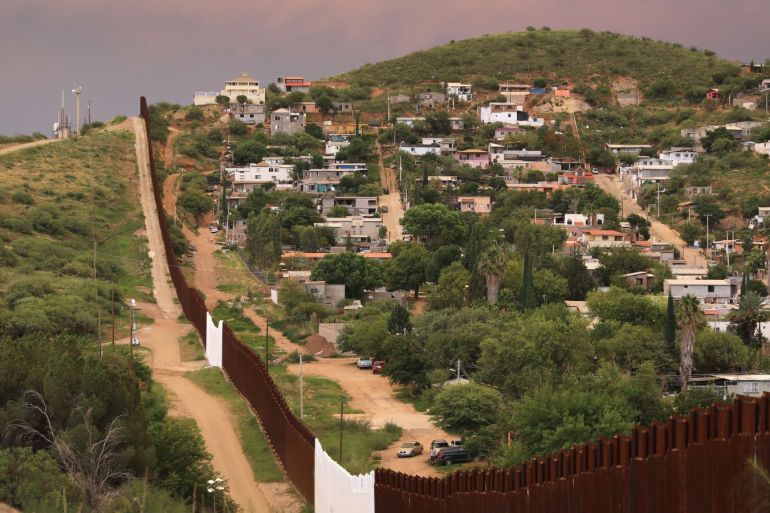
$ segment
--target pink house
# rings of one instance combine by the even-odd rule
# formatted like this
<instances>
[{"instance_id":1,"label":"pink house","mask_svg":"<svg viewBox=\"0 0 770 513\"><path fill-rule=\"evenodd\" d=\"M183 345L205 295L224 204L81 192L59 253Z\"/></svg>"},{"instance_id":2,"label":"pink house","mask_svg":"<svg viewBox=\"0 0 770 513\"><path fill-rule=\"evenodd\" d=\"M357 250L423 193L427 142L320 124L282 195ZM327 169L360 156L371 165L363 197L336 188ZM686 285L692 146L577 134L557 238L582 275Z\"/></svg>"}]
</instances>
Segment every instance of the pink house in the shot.
<instances>
[{"instance_id":1,"label":"pink house","mask_svg":"<svg viewBox=\"0 0 770 513\"><path fill-rule=\"evenodd\" d=\"M561 87L555 89L555 96L560 97L569 97L571 96L571 92L570 90L566 88Z\"/></svg>"},{"instance_id":2,"label":"pink house","mask_svg":"<svg viewBox=\"0 0 770 513\"><path fill-rule=\"evenodd\" d=\"M458 205L461 212L469 212L481 215L486 215L491 212L492 208L491 198L487 196L461 196L457 198Z\"/></svg>"},{"instance_id":3,"label":"pink house","mask_svg":"<svg viewBox=\"0 0 770 513\"><path fill-rule=\"evenodd\" d=\"M454 154L454 158L458 163L467 165L476 168L485 168L489 166L490 159L488 151L479 149L467 149L469 150L459 151Z\"/></svg>"},{"instance_id":4,"label":"pink house","mask_svg":"<svg viewBox=\"0 0 770 513\"><path fill-rule=\"evenodd\" d=\"M706 99L713 100L717 100L720 98L719 89L717 89L711 88L713 89L709 89L706 93Z\"/></svg>"}]
</instances>

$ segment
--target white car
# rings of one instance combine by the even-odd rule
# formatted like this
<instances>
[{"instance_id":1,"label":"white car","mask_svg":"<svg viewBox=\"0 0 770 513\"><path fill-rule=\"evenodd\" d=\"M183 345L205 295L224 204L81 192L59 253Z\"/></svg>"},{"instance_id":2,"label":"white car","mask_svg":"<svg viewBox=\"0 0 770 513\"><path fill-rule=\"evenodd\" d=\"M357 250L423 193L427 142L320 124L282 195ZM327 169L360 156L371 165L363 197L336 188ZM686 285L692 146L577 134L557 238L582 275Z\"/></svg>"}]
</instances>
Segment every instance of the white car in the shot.
<instances>
[{"instance_id":1,"label":"white car","mask_svg":"<svg viewBox=\"0 0 770 513\"><path fill-rule=\"evenodd\" d=\"M210 228L210 232L213 233L218 233L219 229L216 225L211 225Z\"/></svg>"}]
</instances>

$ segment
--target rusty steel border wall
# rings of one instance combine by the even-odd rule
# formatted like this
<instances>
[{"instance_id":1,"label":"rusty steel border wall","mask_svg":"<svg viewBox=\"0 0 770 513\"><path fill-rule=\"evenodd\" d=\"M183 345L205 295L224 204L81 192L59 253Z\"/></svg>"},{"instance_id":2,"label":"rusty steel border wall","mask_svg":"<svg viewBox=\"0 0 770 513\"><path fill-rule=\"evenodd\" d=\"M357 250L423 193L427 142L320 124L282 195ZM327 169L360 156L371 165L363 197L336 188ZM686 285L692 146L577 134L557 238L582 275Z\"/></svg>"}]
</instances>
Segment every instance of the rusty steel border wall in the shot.
<instances>
[{"instance_id":1,"label":"rusty steel border wall","mask_svg":"<svg viewBox=\"0 0 770 513\"><path fill-rule=\"evenodd\" d=\"M291 411L269 374L262 360L235 336L226 324L223 335L223 369L240 394L247 400L260 419L264 432L287 475L297 489L309 503L313 504L314 486L314 463L315 437L305 425L299 421ZM169 271L184 314L194 325L205 345L207 308L199 292L188 284L176 259L168 230L167 217L163 207L161 189L156 169L150 136L150 117L146 100L143 96L140 100L140 115L144 119L148 142L149 158L156 208L159 219Z\"/></svg>"}]
</instances>

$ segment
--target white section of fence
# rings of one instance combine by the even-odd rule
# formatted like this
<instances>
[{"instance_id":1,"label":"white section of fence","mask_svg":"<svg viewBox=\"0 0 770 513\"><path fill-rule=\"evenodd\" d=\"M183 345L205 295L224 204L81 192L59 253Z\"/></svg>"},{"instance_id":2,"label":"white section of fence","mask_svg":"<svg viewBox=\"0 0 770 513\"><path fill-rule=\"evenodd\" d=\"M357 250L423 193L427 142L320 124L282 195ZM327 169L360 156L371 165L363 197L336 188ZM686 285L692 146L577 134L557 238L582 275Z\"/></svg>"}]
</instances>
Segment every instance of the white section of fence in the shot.
<instances>
[{"instance_id":1,"label":"white section of fence","mask_svg":"<svg viewBox=\"0 0 770 513\"><path fill-rule=\"evenodd\" d=\"M374 471L361 475L351 475L324 451L319 440L315 440L315 502L314 509L315 513L374 513Z\"/></svg>"},{"instance_id":2,"label":"white section of fence","mask_svg":"<svg viewBox=\"0 0 770 513\"><path fill-rule=\"evenodd\" d=\"M207 312L206 323L206 355L209 365L222 368L223 325L223 321L219 321L218 325L215 325L209 312Z\"/></svg>"}]
</instances>

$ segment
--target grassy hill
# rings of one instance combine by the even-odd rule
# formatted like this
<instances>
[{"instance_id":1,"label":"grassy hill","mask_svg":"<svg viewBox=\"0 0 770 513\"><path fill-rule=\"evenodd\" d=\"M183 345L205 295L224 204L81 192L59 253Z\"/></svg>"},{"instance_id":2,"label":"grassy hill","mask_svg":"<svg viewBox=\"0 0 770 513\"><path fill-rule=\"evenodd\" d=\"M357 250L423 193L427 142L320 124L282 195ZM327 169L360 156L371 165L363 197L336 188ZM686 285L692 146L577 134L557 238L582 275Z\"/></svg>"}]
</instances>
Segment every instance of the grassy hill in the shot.
<instances>
[{"instance_id":1,"label":"grassy hill","mask_svg":"<svg viewBox=\"0 0 770 513\"><path fill-rule=\"evenodd\" d=\"M541 77L549 78L550 82L565 81L572 83L600 82L617 77L637 79L643 88L662 78L675 78L677 87L683 92L692 87L713 85L715 77L719 82L721 74L735 74L738 70L738 64L715 57L713 52L685 48L677 44L604 32L599 33L585 29L578 31L533 30L521 33L508 33L486 36L453 42L427 50L415 52L399 58L365 66L337 76L331 79L372 86L385 86L406 91L416 89L428 89L426 82L467 80L480 85L494 86L500 80L515 79L526 80Z\"/></svg>"}]
</instances>

